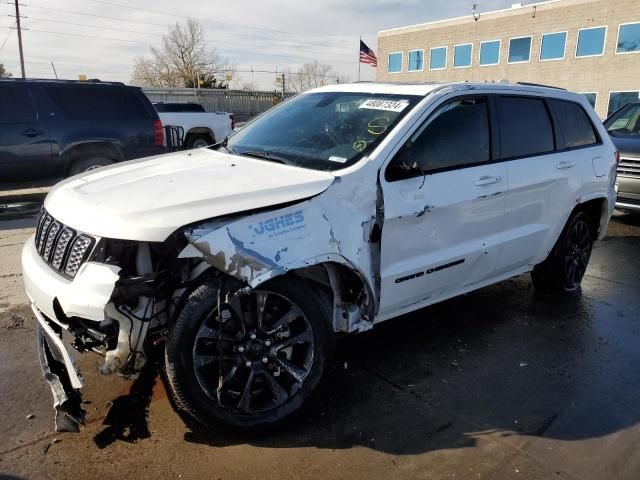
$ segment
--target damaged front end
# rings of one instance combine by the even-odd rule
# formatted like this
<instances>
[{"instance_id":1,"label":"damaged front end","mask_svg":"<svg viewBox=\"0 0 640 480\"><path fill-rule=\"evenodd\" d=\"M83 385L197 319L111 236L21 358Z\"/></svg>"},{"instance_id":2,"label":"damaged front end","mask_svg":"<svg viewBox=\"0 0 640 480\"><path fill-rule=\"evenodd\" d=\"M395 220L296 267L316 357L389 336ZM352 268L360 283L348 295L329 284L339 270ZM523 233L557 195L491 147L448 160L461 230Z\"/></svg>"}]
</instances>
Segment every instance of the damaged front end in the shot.
<instances>
[{"instance_id":1,"label":"damaged front end","mask_svg":"<svg viewBox=\"0 0 640 480\"><path fill-rule=\"evenodd\" d=\"M94 249L88 253L72 283L58 276L33 254L38 253L31 240L23 252L23 268L26 287L34 314L38 322L37 343L42 371L52 390L56 415L55 427L57 431L77 431L85 416L81 392L84 382L65 341L69 338L71 347L80 353L92 352L104 357L97 370L102 374L116 374L129 378L136 378L148 359L146 349L150 342L159 342L181 293L187 289L190 274L199 271L189 262L180 262L183 269L176 265L177 252L185 245L179 244L179 237L175 236L162 243L154 243L99 239Z\"/></svg>"}]
</instances>

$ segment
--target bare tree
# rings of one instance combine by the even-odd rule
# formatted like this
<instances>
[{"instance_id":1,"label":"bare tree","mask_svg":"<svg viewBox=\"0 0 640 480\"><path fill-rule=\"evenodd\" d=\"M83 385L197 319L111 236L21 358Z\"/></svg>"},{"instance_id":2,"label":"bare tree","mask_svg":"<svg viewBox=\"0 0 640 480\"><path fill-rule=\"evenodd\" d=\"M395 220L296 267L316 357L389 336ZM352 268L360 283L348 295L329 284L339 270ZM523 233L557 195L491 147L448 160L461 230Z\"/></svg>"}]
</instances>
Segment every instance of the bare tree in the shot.
<instances>
[{"instance_id":1,"label":"bare tree","mask_svg":"<svg viewBox=\"0 0 640 480\"><path fill-rule=\"evenodd\" d=\"M222 58L214 48L209 48L204 31L198 21L190 18L184 25L176 23L162 39L161 48L151 47L151 58L139 57L135 62L131 78L131 84L145 86L168 87L195 87L199 83L204 88L224 88L224 72L226 67Z\"/></svg>"},{"instance_id":2,"label":"bare tree","mask_svg":"<svg viewBox=\"0 0 640 480\"><path fill-rule=\"evenodd\" d=\"M286 76L286 90L298 93L328 84L336 83L338 76L330 65L319 63L316 59L312 62L303 64L296 72L289 72Z\"/></svg>"},{"instance_id":3,"label":"bare tree","mask_svg":"<svg viewBox=\"0 0 640 480\"><path fill-rule=\"evenodd\" d=\"M8 78L12 76L12 74L6 70L3 64L0 64L0 78Z\"/></svg>"}]
</instances>

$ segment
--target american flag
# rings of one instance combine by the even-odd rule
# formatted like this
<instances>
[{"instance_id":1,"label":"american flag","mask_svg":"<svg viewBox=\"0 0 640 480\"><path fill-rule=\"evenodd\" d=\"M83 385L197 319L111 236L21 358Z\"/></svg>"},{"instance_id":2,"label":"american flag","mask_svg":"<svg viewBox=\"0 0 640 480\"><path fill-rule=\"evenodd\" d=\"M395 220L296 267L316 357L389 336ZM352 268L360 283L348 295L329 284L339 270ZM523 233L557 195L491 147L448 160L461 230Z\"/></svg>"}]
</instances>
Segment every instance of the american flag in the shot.
<instances>
[{"instance_id":1,"label":"american flag","mask_svg":"<svg viewBox=\"0 0 640 480\"><path fill-rule=\"evenodd\" d=\"M377 59L374 53L365 43L360 40L360 63L364 63L372 66L377 68Z\"/></svg>"}]
</instances>

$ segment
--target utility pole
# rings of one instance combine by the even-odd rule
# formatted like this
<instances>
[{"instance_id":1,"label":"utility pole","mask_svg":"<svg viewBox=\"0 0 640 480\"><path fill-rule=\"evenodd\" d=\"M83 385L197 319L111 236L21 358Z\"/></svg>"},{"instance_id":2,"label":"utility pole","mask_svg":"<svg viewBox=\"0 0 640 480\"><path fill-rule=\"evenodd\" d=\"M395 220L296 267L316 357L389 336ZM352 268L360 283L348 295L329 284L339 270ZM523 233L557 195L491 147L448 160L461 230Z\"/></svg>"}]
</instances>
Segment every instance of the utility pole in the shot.
<instances>
[{"instance_id":1,"label":"utility pole","mask_svg":"<svg viewBox=\"0 0 640 480\"><path fill-rule=\"evenodd\" d=\"M285 98L285 75L286 74L282 73L282 98L283 102Z\"/></svg>"},{"instance_id":2,"label":"utility pole","mask_svg":"<svg viewBox=\"0 0 640 480\"><path fill-rule=\"evenodd\" d=\"M19 5L18 0L15 0L15 4L16 20L18 39L19 47L20 61L22 78L24 79L26 78L25 73L24 59L22 42L21 29L20 18Z\"/></svg>"}]
</instances>

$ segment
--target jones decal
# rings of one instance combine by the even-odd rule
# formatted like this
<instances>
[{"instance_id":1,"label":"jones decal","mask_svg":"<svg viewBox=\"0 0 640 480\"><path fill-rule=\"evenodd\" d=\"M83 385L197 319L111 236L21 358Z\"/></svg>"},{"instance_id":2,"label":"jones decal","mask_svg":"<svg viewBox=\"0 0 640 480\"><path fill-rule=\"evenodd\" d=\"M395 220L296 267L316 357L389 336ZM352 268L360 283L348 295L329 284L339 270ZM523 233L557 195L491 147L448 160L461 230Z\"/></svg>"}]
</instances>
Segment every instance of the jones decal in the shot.
<instances>
[{"instance_id":1,"label":"jones decal","mask_svg":"<svg viewBox=\"0 0 640 480\"><path fill-rule=\"evenodd\" d=\"M260 221L258 225L249 225L249 228L257 235L271 234L269 235L280 235L304 227L304 216L302 211L297 211L295 212L286 214L263 221Z\"/></svg>"}]
</instances>

